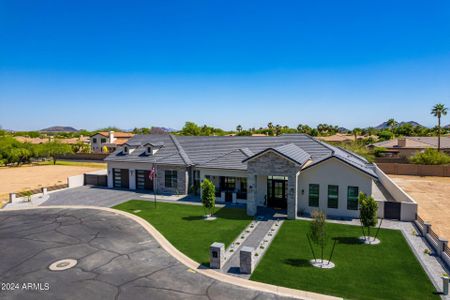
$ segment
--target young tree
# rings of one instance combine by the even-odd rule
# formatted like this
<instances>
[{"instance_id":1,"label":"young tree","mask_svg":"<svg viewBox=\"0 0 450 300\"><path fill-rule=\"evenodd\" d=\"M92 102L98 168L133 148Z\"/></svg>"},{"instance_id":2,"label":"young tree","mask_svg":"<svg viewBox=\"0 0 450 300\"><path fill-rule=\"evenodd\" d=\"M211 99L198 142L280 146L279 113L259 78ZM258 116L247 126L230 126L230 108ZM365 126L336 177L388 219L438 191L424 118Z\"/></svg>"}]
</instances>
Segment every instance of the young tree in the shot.
<instances>
[{"instance_id":1,"label":"young tree","mask_svg":"<svg viewBox=\"0 0 450 300\"><path fill-rule=\"evenodd\" d=\"M327 240L326 228L326 224L325 220L326 220L325 214L322 211L316 210L312 212L313 221L310 224L309 237L312 242L320 247L321 251L321 260L323 263L323 257L324 247L326 246Z\"/></svg>"},{"instance_id":2,"label":"young tree","mask_svg":"<svg viewBox=\"0 0 450 300\"><path fill-rule=\"evenodd\" d=\"M398 126L398 122L394 119L392 118L388 120L386 124L389 128L392 133L394 133L395 128Z\"/></svg>"},{"instance_id":3,"label":"young tree","mask_svg":"<svg viewBox=\"0 0 450 300\"><path fill-rule=\"evenodd\" d=\"M440 151L440 147L441 129L441 117L447 115L447 112L448 108L443 104L436 104L432 109L431 114L438 118L438 123L437 127L438 131L438 151Z\"/></svg>"},{"instance_id":4,"label":"young tree","mask_svg":"<svg viewBox=\"0 0 450 300\"><path fill-rule=\"evenodd\" d=\"M214 213L215 201L215 187L213 183L208 179L206 179L201 183L202 194L201 199L202 197L202 203L206 211L209 212L206 214L210 216Z\"/></svg>"},{"instance_id":5,"label":"young tree","mask_svg":"<svg viewBox=\"0 0 450 300\"><path fill-rule=\"evenodd\" d=\"M370 228L377 225L377 214L378 206L376 202L372 196L368 196L364 193L360 192L358 200L359 204L360 218L361 225L367 229L367 235L366 239L369 240L370 238ZM363 232L364 234L364 229Z\"/></svg>"}]
</instances>

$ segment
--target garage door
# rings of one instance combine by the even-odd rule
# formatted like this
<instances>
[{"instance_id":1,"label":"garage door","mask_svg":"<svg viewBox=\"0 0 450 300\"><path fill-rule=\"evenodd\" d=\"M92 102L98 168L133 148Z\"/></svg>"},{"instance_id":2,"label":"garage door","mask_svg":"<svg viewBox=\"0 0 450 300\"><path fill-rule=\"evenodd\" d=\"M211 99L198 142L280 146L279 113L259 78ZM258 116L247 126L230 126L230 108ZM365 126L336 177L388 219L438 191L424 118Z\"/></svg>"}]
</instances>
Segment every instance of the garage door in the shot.
<instances>
[{"instance_id":1,"label":"garage door","mask_svg":"<svg viewBox=\"0 0 450 300\"><path fill-rule=\"evenodd\" d=\"M84 174L84 181L85 185L102 186L107 186L107 175L89 174Z\"/></svg>"},{"instance_id":2,"label":"garage door","mask_svg":"<svg viewBox=\"0 0 450 300\"><path fill-rule=\"evenodd\" d=\"M136 170L136 188L139 190L144 190L153 191L153 180L151 180L149 176L150 172L146 170Z\"/></svg>"},{"instance_id":3,"label":"garage door","mask_svg":"<svg viewBox=\"0 0 450 300\"><path fill-rule=\"evenodd\" d=\"M116 188L124 188L129 189L129 170L127 169L113 169L113 186Z\"/></svg>"}]
</instances>

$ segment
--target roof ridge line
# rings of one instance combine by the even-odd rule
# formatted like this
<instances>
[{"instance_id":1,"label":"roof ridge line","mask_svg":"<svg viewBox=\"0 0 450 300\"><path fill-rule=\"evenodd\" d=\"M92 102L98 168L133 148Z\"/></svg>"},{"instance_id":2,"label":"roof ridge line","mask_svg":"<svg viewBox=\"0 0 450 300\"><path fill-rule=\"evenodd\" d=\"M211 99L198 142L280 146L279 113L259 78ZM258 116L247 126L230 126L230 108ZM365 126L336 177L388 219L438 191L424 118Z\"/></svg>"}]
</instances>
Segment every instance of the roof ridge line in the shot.
<instances>
[{"instance_id":1,"label":"roof ridge line","mask_svg":"<svg viewBox=\"0 0 450 300\"><path fill-rule=\"evenodd\" d=\"M175 145L179 154L183 160L187 165L194 165L194 164L187 154L184 150L183 148L174 135L170 134L169 135L171 139Z\"/></svg>"}]
</instances>

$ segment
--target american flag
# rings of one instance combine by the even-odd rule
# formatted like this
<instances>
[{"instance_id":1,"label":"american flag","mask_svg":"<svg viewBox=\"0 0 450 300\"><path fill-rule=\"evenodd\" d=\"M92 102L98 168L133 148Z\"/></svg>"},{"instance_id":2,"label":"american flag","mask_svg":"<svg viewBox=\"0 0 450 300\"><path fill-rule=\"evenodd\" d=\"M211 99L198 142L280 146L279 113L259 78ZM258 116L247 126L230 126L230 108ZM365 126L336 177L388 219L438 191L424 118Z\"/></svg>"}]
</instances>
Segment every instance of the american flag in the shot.
<instances>
[{"instance_id":1,"label":"american flag","mask_svg":"<svg viewBox=\"0 0 450 300\"><path fill-rule=\"evenodd\" d=\"M154 179L156 176L156 171L154 167L152 167L149 173L149 178L150 180L154 180Z\"/></svg>"}]
</instances>

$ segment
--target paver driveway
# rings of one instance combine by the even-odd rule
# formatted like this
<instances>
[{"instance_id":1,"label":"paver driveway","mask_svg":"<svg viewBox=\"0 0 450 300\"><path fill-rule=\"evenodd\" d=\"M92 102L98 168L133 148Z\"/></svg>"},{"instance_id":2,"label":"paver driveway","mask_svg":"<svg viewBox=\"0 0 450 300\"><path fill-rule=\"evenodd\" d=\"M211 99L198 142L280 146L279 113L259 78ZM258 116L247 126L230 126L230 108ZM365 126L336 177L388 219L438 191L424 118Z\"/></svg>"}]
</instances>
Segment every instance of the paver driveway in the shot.
<instances>
[{"instance_id":1,"label":"paver driveway","mask_svg":"<svg viewBox=\"0 0 450 300\"><path fill-rule=\"evenodd\" d=\"M123 216L108 212L90 209L59 209L51 208L16 211L0 211L0 247L1 251L0 268L0 281L4 283L18 283L21 288L23 283L41 283L43 288L48 284L49 290L19 289L12 291L0 290L1 299L161 299L277 299L277 296L220 282L190 270L171 256L137 223ZM79 263L74 267L64 271L51 271L47 268L51 263L65 258L77 259Z\"/></svg>"}]
</instances>

